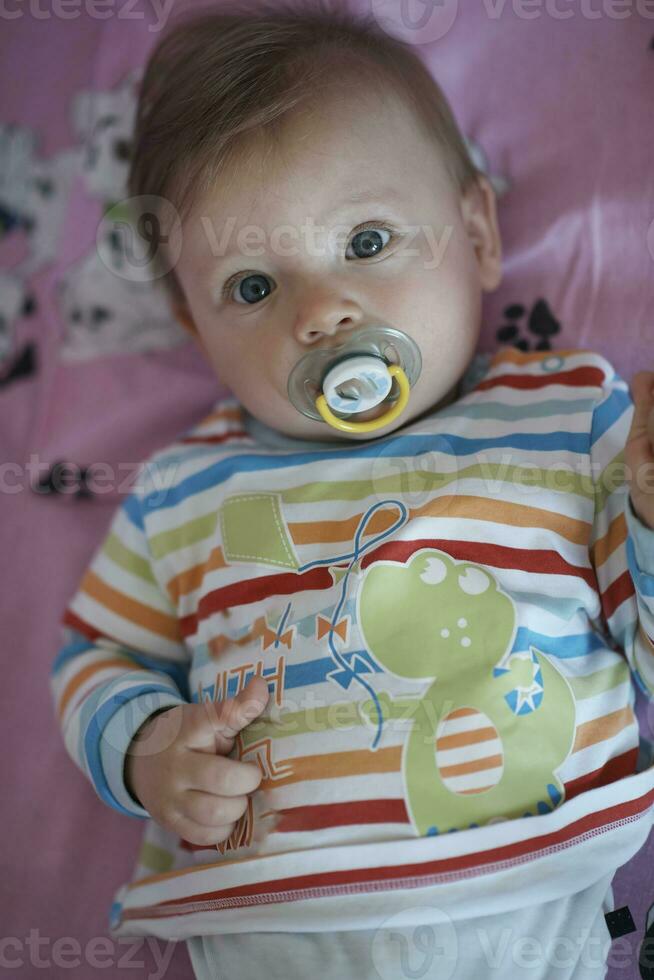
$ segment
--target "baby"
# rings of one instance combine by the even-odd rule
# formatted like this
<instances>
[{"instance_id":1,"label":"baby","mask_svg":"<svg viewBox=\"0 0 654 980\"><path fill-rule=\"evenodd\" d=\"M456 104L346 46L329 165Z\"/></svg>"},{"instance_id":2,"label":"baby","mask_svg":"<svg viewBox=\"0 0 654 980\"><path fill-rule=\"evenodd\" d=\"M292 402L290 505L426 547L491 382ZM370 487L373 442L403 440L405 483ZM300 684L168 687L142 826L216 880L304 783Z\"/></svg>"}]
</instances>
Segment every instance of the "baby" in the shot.
<instances>
[{"instance_id":1,"label":"baby","mask_svg":"<svg viewBox=\"0 0 654 980\"><path fill-rule=\"evenodd\" d=\"M602 355L586 350L478 355L482 294L501 282L501 244L492 185L473 165L445 97L411 48L345 11L287 6L197 15L176 24L149 60L141 90L129 187L131 196L151 195L160 233L157 265L175 310L230 393L198 425L146 461L140 485L119 510L64 616L65 640L53 669L52 688L66 747L104 801L119 812L148 819L135 877L117 893L111 916L112 934L185 939L197 978L369 978L604 977L611 940L604 916L612 907L611 878L645 841L651 827L654 769L639 751L634 684L654 696L654 495L651 491L653 372L639 372L630 390Z\"/></svg>"}]
</instances>

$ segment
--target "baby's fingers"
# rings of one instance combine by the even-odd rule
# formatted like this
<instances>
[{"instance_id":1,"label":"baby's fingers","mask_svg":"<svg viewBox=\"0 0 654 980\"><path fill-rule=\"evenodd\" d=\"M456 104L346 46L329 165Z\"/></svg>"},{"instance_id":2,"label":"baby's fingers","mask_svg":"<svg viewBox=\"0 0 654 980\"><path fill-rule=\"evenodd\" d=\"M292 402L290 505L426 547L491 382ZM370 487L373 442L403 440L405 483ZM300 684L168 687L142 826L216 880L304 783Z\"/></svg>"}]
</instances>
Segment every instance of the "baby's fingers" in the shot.
<instances>
[{"instance_id":1,"label":"baby's fingers","mask_svg":"<svg viewBox=\"0 0 654 980\"><path fill-rule=\"evenodd\" d=\"M174 819L173 831L186 841L192 844L210 847L225 840L230 836L236 825L236 821L225 825L210 827L204 826L183 815L179 815Z\"/></svg>"},{"instance_id":2,"label":"baby's fingers","mask_svg":"<svg viewBox=\"0 0 654 980\"><path fill-rule=\"evenodd\" d=\"M194 790L188 790L185 794L181 809L184 816L192 822L199 825L208 830L220 830L225 825L234 823L246 812L248 805L248 796L222 797Z\"/></svg>"},{"instance_id":3,"label":"baby's fingers","mask_svg":"<svg viewBox=\"0 0 654 980\"><path fill-rule=\"evenodd\" d=\"M205 752L191 751L184 757L184 778L185 788L224 797L240 797L251 793L258 788L262 778L262 772L258 765L230 758L223 755L209 755Z\"/></svg>"}]
</instances>

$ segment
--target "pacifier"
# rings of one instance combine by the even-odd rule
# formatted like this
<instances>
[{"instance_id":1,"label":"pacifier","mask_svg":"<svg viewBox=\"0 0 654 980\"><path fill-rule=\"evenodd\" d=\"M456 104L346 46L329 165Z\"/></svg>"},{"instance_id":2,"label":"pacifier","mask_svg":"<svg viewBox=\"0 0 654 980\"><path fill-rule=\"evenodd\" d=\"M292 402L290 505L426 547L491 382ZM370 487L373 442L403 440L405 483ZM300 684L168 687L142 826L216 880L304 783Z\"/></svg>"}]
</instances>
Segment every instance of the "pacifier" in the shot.
<instances>
[{"instance_id":1,"label":"pacifier","mask_svg":"<svg viewBox=\"0 0 654 980\"><path fill-rule=\"evenodd\" d=\"M412 339L397 329L380 325L366 328L352 335L339 346L311 351L301 358L290 373L287 387L289 398L296 409L309 418L325 422L336 429L347 432L370 432L380 428L397 418L407 405L411 387L417 382L421 369L421 357L419 349ZM349 420L351 416L370 410L388 400L390 408L377 418L358 422Z\"/></svg>"}]
</instances>

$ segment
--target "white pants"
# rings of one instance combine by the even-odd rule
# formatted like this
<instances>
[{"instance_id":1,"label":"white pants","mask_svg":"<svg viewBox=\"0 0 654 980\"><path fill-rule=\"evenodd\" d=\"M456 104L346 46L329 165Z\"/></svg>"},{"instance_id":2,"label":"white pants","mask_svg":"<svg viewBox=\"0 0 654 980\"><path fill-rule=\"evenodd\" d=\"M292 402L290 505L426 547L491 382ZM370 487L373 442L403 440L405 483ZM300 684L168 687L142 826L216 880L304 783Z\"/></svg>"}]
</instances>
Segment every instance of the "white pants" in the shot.
<instances>
[{"instance_id":1,"label":"white pants","mask_svg":"<svg viewBox=\"0 0 654 980\"><path fill-rule=\"evenodd\" d=\"M566 898L501 914L472 919L376 929L333 932L262 932L197 936L186 941L196 980L402 980L555 980L604 980L612 940L603 916L613 909L612 872L593 885ZM625 970L624 977L633 975L633 965L637 963L638 951L634 948L632 965ZM625 969L624 952L619 965Z\"/></svg>"}]
</instances>

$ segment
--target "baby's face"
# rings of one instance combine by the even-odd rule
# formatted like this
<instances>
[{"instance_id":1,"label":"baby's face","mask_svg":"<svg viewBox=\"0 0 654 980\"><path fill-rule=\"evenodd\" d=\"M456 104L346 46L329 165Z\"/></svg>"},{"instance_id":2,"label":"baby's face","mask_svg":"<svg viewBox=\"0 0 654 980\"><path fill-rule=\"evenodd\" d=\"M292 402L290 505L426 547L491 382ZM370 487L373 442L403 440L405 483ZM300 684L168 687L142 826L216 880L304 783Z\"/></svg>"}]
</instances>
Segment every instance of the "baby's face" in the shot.
<instances>
[{"instance_id":1,"label":"baby's face","mask_svg":"<svg viewBox=\"0 0 654 980\"><path fill-rule=\"evenodd\" d=\"M436 147L423 135L409 110L392 95L359 95L325 105L319 113L297 115L288 124L283 152L254 153L229 181L196 207L184 224L181 255L176 270L189 304L186 313L217 376L253 416L291 437L322 440L362 440L386 435L437 405L453 400L457 384L476 349L481 319L481 291L499 284L501 259L493 190L486 180L480 192L459 198ZM394 327L411 336L422 353L422 370L405 409L396 420L369 434L345 434L301 414L287 398L287 378L298 360L311 349L334 347L358 329L379 324ZM357 422L381 413L379 408L353 418Z\"/></svg>"}]
</instances>

